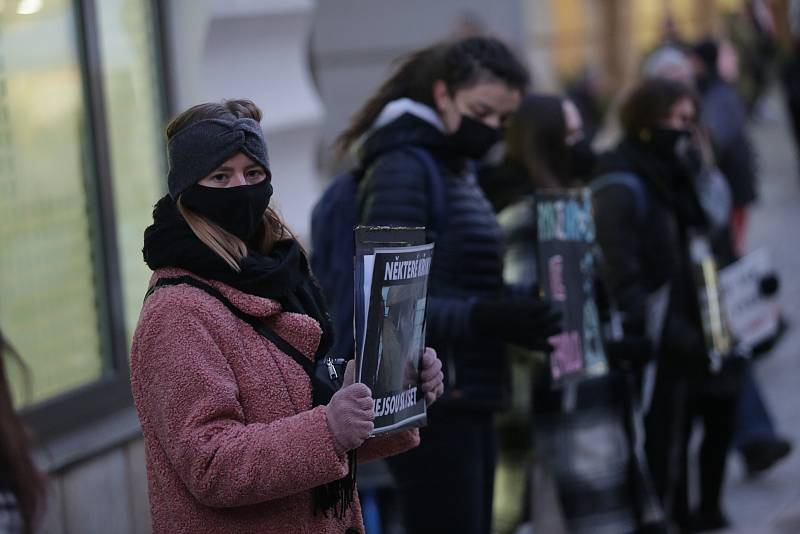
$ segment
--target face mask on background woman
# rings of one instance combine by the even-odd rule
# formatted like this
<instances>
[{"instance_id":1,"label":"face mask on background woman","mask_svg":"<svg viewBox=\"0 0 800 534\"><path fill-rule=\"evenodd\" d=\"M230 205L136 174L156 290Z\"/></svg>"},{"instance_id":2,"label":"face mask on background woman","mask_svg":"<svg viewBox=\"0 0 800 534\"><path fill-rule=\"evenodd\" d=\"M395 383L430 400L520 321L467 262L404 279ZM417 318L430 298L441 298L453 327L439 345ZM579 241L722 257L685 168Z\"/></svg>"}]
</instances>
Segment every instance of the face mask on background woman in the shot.
<instances>
[{"instance_id":1,"label":"face mask on background woman","mask_svg":"<svg viewBox=\"0 0 800 534\"><path fill-rule=\"evenodd\" d=\"M465 89L458 90L453 95L443 81L435 81L433 88L434 101L452 147L458 153L469 159L481 160L497 142L503 138L502 127L506 120L517 108L521 99L520 91L500 81L486 81Z\"/></svg>"}]
</instances>

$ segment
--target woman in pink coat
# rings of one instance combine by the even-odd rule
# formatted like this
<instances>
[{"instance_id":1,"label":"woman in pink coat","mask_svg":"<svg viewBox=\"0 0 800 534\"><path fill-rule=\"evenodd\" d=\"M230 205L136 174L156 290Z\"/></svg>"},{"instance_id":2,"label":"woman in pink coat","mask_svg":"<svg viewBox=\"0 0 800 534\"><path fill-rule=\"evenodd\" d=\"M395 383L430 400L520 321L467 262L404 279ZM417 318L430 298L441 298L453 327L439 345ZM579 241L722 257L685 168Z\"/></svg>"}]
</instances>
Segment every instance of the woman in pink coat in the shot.
<instances>
[{"instance_id":1,"label":"woman in pink coat","mask_svg":"<svg viewBox=\"0 0 800 534\"><path fill-rule=\"evenodd\" d=\"M260 125L261 112L252 102L239 100L196 106L177 116L167 128L169 161L168 194L154 206L154 223L145 232L144 258L154 272L133 341L131 359L131 385L145 440L151 510L154 533L347 533L364 531L354 480L355 456L362 462L403 452L419 444L417 430L371 439L373 414L371 392L364 384L353 384L350 365L342 388L334 393L314 375L315 363L324 358L332 343L330 318L300 246L269 207L272 188L267 151ZM422 357L421 388L430 404L442 393L441 362L429 348Z\"/></svg>"}]
</instances>

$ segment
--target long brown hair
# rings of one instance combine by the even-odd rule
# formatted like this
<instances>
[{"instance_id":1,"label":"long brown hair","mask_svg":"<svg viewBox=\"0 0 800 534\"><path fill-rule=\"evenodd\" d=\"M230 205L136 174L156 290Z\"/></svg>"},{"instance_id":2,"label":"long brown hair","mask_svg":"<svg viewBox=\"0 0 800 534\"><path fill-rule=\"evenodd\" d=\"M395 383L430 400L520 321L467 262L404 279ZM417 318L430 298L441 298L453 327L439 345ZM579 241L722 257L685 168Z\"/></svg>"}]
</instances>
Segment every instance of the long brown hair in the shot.
<instances>
[{"instance_id":1,"label":"long brown hair","mask_svg":"<svg viewBox=\"0 0 800 534\"><path fill-rule=\"evenodd\" d=\"M247 254L247 245L240 239L205 217L187 208L179 197L177 201L177 209L198 238L225 261L235 271L240 271L240 263ZM171 120L166 129L167 141L183 129L199 121L209 119L220 119L233 120L241 118L250 118L260 123L263 113L252 101L244 99L222 101L221 103L207 103L196 105L179 114ZM275 210L270 207L263 214L263 226L255 240L259 253L268 254L276 241L294 237Z\"/></svg>"},{"instance_id":2,"label":"long brown hair","mask_svg":"<svg viewBox=\"0 0 800 534\"><path fill-rule=\"evenodd\" d=\"M526 96L509 122L505 137L506 147L505 160L523 169L526 174L537 188L553 188L566 186L569 179L567 165L568 158L566 141L567 129L566 120L563 109L565 99L556 95L535 94Z\"/></svg>"},{"instance_id":3,"label":"long brown hair","mask_svg":"<svg viewBox=\"0 0 800 534\"><path fill-rule=\"evenodd\" d=\"M26 379L31 375L26 365L0 331L0 472L6 472L10 477L9 483L19 502L25 534L33 534L34 526L44 496L45 484L43 475L39 472L31 458L29 451L29 434L16 414L11 397L5 364L6 357L14 361Z\"/></svg>"},{"instance_id":4,"label":"long brown hair","mask_svg":"<svg viewBox=\"0 0 800 534\"><path fill-rule=\"evenodd\" d=\"M394 72L354 116L351 122L336 141L336 148L340 155L345 152L364 134L370 129L387 103L402 98L409 98L433 108L433 83L438 80L443 81L452 95L460 90L469 88L483 81L500 81L522 92L526 89L529 79L526 69L506 45L496 38L476 36L437 44L414 52L400 59Z\"/></svg>"}]
</instances>

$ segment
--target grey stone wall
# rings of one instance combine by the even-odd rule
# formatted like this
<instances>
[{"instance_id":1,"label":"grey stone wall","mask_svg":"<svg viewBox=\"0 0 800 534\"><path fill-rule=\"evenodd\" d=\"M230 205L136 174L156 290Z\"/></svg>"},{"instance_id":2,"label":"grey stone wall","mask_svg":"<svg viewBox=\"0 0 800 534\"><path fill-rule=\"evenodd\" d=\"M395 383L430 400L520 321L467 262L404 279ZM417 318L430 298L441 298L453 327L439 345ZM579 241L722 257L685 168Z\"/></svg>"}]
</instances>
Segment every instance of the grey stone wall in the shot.
<instances>
[{"instance_id":1,"label":"grey stone wall","mask_svg":"<svg viewBox=\"0 0 800 534\"><path fill-rule=\"evenodd\" d=\"M86 461L50 475L50 492L45 514L39 530L40 534L151 534L143 440L137 439L124 445L99 454Z\"/></svg>"}]
</instances>

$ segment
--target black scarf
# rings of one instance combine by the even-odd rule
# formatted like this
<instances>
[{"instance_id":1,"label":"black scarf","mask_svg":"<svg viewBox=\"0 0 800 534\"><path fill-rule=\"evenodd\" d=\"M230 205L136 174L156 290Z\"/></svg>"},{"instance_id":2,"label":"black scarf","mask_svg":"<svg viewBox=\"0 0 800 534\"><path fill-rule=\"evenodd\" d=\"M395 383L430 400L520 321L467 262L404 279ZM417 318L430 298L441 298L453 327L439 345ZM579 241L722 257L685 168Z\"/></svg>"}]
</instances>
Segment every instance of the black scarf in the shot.
<instances>
[{"instance_id":1,"label":"black scarf","mask_svg":"<svg viewBox=\"0 0 800 534\"><path fill-rule=\"evenodd\" d=\"M241 271L237 273L221 258L197 237L180 214L174 201L167 195L158 201L153 210L154 223L145 230L143 254L146 264L152 269L175 267L187 270L203 278L220 281L245 293L278 301L285 311L308 315L317 321L322 329L322 337L315 356L316 361L325 357L333 344L333 328L330 315L319 285L310 271L306 256L298 242L292 239L277 242L268 256L248 248L248 255L240 262ZM338 517L342 517L352 502L355 483L355 454L349 454L350 469L347 477L313 489L316 508L326 514L329 509Z\"/></svg>"},{"instance_id":2,"label":"black scarf","mask_svg":"<svg viewBox=\"0 0 800 534\"><path fill-rule=\"evenodd\" d=\"M247 256L240 262L241 272L236 272L221 258L197 238L178 211L175 203L169 196L165 196L155 205L153 213L154 223L145 230L143 254L145 262L153 270L166 267L178 267L189 271L203 278L220 281L245 293L279 301L285 311L304 314L316 319L323 331L322 339L316 354L317 359L325 356L332 343L333 328L321 290L310 271L307 258L296 240L283 240L276 243L268 256L249 248Z\"/></svg>"},{"instance_id":3,"label":"black scarf","mask_svg":"<svg viewBox=\"0 0 800 534\"><path fill-rule=\"evenodd\" d=\"M644 178L653 193L659 197L675 214L682 228L697 228L703 230L708 227L708 221L703 211L693 184L694 177L690 168L676 157L672 158L665 158L646 143L634 138L628 137L622 141L614 151L605 155L601 161L599 174L616 171L630 172Z\"/></svg>"}]
</instances>

